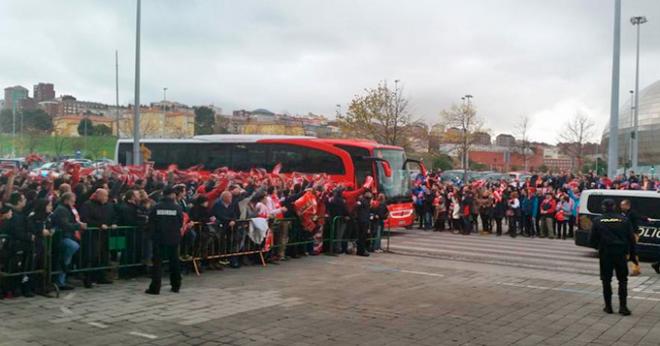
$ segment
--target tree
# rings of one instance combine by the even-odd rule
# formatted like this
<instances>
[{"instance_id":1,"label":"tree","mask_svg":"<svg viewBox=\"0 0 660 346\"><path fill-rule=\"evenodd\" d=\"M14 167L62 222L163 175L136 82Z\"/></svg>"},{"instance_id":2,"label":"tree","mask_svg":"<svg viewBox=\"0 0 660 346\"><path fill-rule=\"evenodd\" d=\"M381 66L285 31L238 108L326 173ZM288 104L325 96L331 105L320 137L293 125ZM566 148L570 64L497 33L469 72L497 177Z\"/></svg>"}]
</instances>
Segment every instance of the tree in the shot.
<instances>
[{"instance_id":1,"label":"tree","mask_svg":"<svg viewBox=\"0 0 660 346\"><path fill-rule=\"evenodd\" d=\"M349 106L346 114L337 116L338 123L342 132L350 136L371 139L384 144L403 146L406 142L411 123L411 116L408 110L409 100L403 97L401 88L390 89L386 82L380 82L376 88L364 90L365 95L355 95Z\"/></svg>"},{"instance_id":2,"label":"tree","mask_svg":"<svg viewBox=\"0 0 660 346\"><path fill-rule=\"evenodd\" d=\"M578 167L582 166L584 146L593 135L593 129L595 125L592 119L586 114L578 112L574 118L566 122L564 130L559 136L560 141L568 144L566 148L568 154L573 159L572 168L574 170Z\"/></svg>"},{"instance_id":3,"label":"tree","mask_svg":"<svg viewBox=\"0 0 660 346\"><path fill-rule=\"evenodd\" d=\"M89 136L94 135L94 127L93 123L89 118L85 117L79 122L77 129L78 134L82 136Z\"/></svg>"},{"instance_id":4,"label":"tree","mask_svg":"<svg viewBox=\"0 0 660 346\"><path fill-rule=\"evenodd\" d=\"M454 128L458 129L459 137L457 141L458 156L461 161L461 166L464 171L464 181L467 181L467 172L469 164L468 159L468 154L474 140L474 133L480 131L482 126L482 122L477 115L476 108L469 101L460 105L454 104L452 106L449 110L442 111L441 116L445 128Z\"/></svg>"},{"instance_id":5,"label":"tree","mask_svg":"<svg viewBox=\"0 0 660 346\"><path fill-rule=\"evenodd\" d=\"M45 111L38 109L36 110L30 110L22 112L23 122L23 130L27 132L46 133L50 133L53 129L53 123L51 118Z\"/></svg>"},{"instance_id":6,"label":"tree","mask_svg":"<svg viewBox=\"0 0 660 346\"><path fill-rule=\"evenodd\" d=\"M529 171L528 159L529 155L528 155L531 150L531 147L529 139L529 133L530 121L529 116L525 115L521 117L521 118L516 127L516 131L518 136L520 140L517 144L518 149L523 159L523 166L525 171Z\"/></svg>"},{"instance_id":7,"label":"tree","mask_svg":"<svg viewBox=\"0 0 660 346\"><path fill-rule=\"evenodd\" d=\"M111 136L112 134L112 129L108 126L104 124L101 124L93 126L93 134L96 136Z\"/></svg>"},{"instance_id":8,"label":"tree","mask_svg":"<svg viewBox=\"0 0 660 346\"><path fill-rule=\"evenodd\" d=\"M210 108L205 106L195 107L194 111L195 115L195 126L194 131L195 135L201 135L212 134L214 133L215 119L215 114L214 110Z\"/></svg>"},{"instance_id":9,"label":"tree","mask_svg":"<svg viewBox=\"0 0 660 346\"><path fill-rule=\"evenodd\" d=\"M2 133L11 133L12 131L12 117L13 119L12 110L10 109L2 109L0 112L0 129Z\"/></svg>"},{"instance_id":10,"label":"tree","mask_svg":"<svg viewBox=\"0 0 660 346\"><path fill-rule=\"evenodd\" d=\"M64 137L58 136L54 136L54 149L57 159L61 158L64 152L64 146L66 142L66 138Z\"/></svg>"},{"instance_id":11,"label":"tree","mask_svg":"<svg viewBox=\"0 0 660 346\"><path fill-rule=\"evenodd\" d=\"M438 155L432 162L433 169L440 169L444 171L453 169L453 164L452 159L448 155L442 154L438 154Z\"/></svg>"},{"instance_id":12,"label":"tree","mask_svg":"<svg viewBox=\"0 0 660 346\"><path fill-rule=\"evenodd\" d=\"M548 166L544 164L542 164L538 167L538 171L542 173L547 173L549 170Z\"/></svg>"}]
</instances>

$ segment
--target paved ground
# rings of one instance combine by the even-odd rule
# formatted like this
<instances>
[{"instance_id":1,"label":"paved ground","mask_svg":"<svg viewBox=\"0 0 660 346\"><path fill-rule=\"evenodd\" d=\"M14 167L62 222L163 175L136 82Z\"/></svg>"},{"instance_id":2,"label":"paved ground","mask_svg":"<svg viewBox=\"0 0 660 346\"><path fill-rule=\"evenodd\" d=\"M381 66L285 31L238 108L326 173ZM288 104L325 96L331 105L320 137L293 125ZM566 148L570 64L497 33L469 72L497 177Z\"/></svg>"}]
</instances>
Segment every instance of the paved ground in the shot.
<instances>
[{"instance_id":1,"label":"paved ground","mask_svg":"<svg viewBox=\"0 0 660 346\"><path fill-rule=\"evenodd\" d=\"M124 281L90 290L78 289L58 299L37 298L0 301L0 345L46 344L51 345L334 345L660 345L660 291L656 275L648 271L632 281L631 317L602 314L599 280L592 272L596 267L596 260L589 251L575 247L570 241L517 239L430 233L411 231L392 238L391 248L396 254L380 254L367 258L348 256L331 257L327 256L309 257L263 268L257 266L219 272L206 272L201 277L185 276L182 293L176 294L167 291L155 298L142 293L148 282L143 279Z\"/></svg>"}]
</instances>

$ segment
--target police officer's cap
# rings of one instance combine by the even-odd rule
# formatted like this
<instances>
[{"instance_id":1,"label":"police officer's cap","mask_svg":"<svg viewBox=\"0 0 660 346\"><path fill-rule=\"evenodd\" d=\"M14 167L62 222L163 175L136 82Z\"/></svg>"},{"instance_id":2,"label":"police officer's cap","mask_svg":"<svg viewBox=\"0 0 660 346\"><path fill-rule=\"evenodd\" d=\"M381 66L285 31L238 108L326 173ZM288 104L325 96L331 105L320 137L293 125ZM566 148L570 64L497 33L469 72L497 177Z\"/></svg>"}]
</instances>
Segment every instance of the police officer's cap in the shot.
<instances>
[{"instance_id":1,"label":"police officer's cap","mask_svg":"<svg viewBox=\"0 0 660 346\"><path fill-rule=\"evenodd\" d=\"M616 205L613 199L607 198L602 201L601 206L603 212L613 212L615 208L615 204Z\"/></svg>"}]
</instances>

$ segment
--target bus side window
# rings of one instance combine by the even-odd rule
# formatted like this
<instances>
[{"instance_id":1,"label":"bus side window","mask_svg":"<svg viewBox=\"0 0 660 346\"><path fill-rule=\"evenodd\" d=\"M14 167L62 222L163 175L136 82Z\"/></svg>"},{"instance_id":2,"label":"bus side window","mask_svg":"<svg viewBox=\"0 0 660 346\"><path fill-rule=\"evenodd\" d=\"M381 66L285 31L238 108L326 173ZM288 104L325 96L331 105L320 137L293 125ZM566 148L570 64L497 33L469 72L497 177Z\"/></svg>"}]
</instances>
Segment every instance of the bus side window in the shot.
<instances>
[{"instance_id":1,"label":"bus side window","mask_svg":"<svg viewBox=\"0 0 660 346\"><path fill-rule=\"evenodd\" d=\"M203 165L205 169L211 171L223 167L231 167L231 150L230 146L225 144L219 143L211 143L209 144L199 144L200 147L198 151L199 153L199 159L198 163Z\"/></svg>"}]
</instances>

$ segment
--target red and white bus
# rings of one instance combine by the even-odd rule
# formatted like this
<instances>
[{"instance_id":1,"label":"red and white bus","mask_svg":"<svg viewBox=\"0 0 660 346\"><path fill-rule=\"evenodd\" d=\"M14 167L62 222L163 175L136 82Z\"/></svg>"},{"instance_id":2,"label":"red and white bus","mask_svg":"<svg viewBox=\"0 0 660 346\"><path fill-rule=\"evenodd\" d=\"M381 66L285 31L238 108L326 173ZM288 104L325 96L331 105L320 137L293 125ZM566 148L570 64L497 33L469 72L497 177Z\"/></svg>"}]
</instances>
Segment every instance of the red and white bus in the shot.
<instances>
[{"instance_id":1,"label":"red and white bus","mask_svg":"<svg viewBox=\"0 0 660 346\"><path fill-rule=\"evenodd\" d=\"M166 169L172 162L182 169L202 164L205 170L211 171L224 166L236 171L244 171L254 168L264 168L270 172L277 163L282 163L281 174L296 172L308 174L326 173L334 182L359 186L367 176L373 176L379 193L384 193L387 198L390 215L388 225L392 227L404 227L412 225L414 220L409 173L407 166L409 162L420 162L407 159L405 152L401 147L383 145L367 140L337 139L325 139L303 136L253 135L204 135L186 139L142 139L141 144L147 147L151 153L150 159L156 169ZM124 165L132 162L132 139L119 139L115 153L117 162Z\"/></svg>"}]
</instances>

